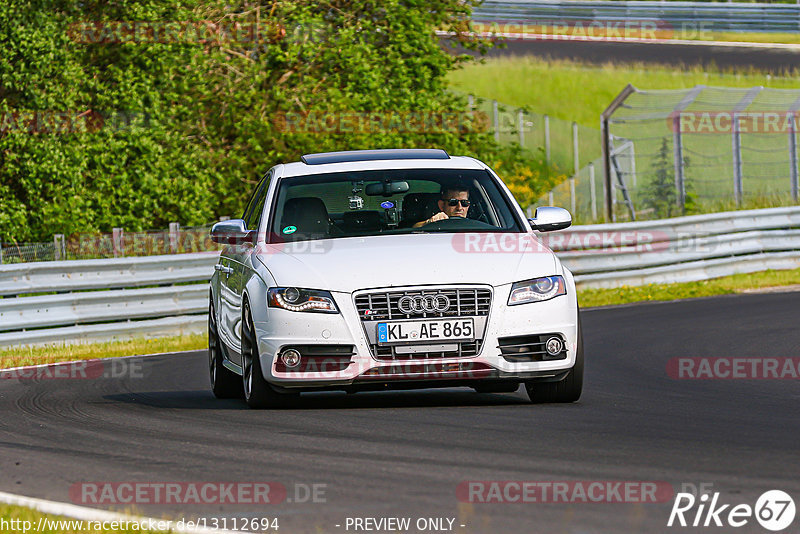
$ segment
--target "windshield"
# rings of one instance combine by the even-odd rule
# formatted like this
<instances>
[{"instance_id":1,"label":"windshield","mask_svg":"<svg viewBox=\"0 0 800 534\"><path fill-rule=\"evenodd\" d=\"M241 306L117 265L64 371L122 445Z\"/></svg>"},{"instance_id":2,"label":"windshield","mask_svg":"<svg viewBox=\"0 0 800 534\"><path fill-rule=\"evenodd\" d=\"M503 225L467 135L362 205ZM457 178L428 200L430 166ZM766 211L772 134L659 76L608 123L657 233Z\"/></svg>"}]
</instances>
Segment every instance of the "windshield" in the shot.
<instances>
[{"instance_id":1,"label":"windshield","mask_svg":"<svg viewBox=\"0 0 800 534\"><path fill-rule=\"evenodd\" d=\"M434 169L405 169L348 172L311 175L281 179L268 233L270 242L276 242L393 234L441 232L523 232L519 221L514 215L508 199L490 174L483 170Z\"/></svg>"}]
</instances>

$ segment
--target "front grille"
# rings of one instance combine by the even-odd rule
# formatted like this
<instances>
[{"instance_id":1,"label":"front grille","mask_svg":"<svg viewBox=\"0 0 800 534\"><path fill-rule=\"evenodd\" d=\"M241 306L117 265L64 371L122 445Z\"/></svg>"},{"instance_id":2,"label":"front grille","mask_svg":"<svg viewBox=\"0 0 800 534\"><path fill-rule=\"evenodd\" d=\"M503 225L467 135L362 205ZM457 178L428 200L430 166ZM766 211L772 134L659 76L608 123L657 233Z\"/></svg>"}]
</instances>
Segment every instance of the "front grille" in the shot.
<instances>
[{"instance_id":1,"label":"front grille","mask_svg":"<svg viewBox=\"0 0 800 534\"><path fill-rule=\"evenodd\" d=\"M488 316L491 304L491 290L481 288L447 288L442 289L384 292L378 292L359 295L355 299L356 308L362 321L397 320L419 318L426 318L482 316ZM413 297L440 294L446 296L450 304L448 310L443 312L431 312L405 313L401 311L398 303L402 297L407 296Z\"/></svg>"},{"instance_id":2,"label":"front grille","mask_svg":"<svg viewBox=\"0 0 800 534\"><path fill-rule=\"evenodd\" d=\"M558 360L567 358L566 342L563 350L556 355L549 355L545 349L546 341L553 336L561 338L563 343L564 338L558 334L542 334L540 335L528 335L499 338L499 348L502 356L506 361L514 363Z\"/></svg>"},{"instance_id":3,"label":"front grille","mask_svg":"<svg viewBox=\"0 0 800 534\"><path fill-rule=\"evenodd\" d=\"M370 340L370 351L377 360L401 361L424 360L439 358L460 358L477 356L482 349L485 319L490 313L492 294L490 289L469 287L459 288L447 287L445 288L431 288L394 291L379 291L359 294L354 298L357 311ZM379 345L374 334L378 321L423 319L454 318L475 316L476 339L471 341L454 341L440 340L415 343L417 348L422 349L421 345L435 345L429 350L421 350L417 352L408 352L415 344L399 345ZM400 300L404 297L434 297L443 294L449 303L448 310L438 311L406 313L400 309ZM446 345L448 350L440 350L439 345Z\"/></svg>"}]
</instances>

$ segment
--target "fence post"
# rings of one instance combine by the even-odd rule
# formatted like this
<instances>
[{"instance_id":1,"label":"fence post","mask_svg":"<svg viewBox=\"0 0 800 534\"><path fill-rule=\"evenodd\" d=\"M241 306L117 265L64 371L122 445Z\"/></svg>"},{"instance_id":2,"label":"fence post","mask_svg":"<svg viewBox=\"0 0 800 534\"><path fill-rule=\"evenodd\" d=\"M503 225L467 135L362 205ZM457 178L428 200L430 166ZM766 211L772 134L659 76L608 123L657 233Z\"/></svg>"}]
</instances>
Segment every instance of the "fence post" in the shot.
<instances>
[{"instance_id":1,"label":"fence post","mask_svg":"<svg viewBox=\"0 0 800 534\"><path fill-rule=\"evenodd\" d=\"M595 186L595 174L594 163L590 162L588 165L590 185L590 194L591 212L592 222L596 221L597 217L596 195Z\"/></svg>"},{"instance_id":2,"label":"fence post","mask_svg":"<svg viewBox=\"0 0 800 534\"><path fill-rule=\"evenodd\" d=\"M497 100L493 100L492 103L493 122L494 132L494 138L496 142L499 142L499 117L498 104Z\"/></svg>"},{"instance_id":3,"label":"fence post","mask_svg":"<svg viewBox=\"0 0 800 534\"><path fill-rule=\"evenodd\" d=\"M54 234L54 260L57 261L66 259L65 248L65 236L62 234Z\"/></svg>"},{"instance_id":4,"label":"fence post","mask_svg":"<svg viewBox=\"0 0 800 534\"><path fill-rule=\"evenodd\" d=\"M180 230L180 224L176 222L171 222L173 223L169 223L169 251L172 253L176 253L178 249Z\"/></svg>"},{"instance_id":5,"label":"fence post","mask_svg":"<svg viewBox=\"0 0 800 534\"><path fill-rule=\"evenodd\" d=\"M739 113L734 111L732 123L733 129L732 141L733 163L733 175L734 195L737 206L741 205L743 193L742 180L741 142L739 127Z\"/></svg>"},{"instance_id":6,"label":"fence post","mask_svg":"<svg viewBox=\"0 0 800 534\"><path fill-rule=\"evenodd\" d=\"M468 95L468 109L470 112L473 111L474 107L474 98L472 94Z\"/></svg>"},{"instance_id":7,"label":"fence post","mask_svg":"<svg viewBox=\"0 0 800 534\"><path fill-rule=\"evenodd\" d=\"M793 200L796 204L798 201L798 193L800 188L798 182L798 169L797 146L796 114L793 110L787 117L789 124L789 140L790 160L791 192Z\"/></svg>"},{"instance_id":8,"label":"fence post","mask_svg":"<svg viewBox=\"0 0 800 534\"><path fill-rule=\"evenodd\" d=\"M548 194L548 204L549 206L553 206L554 204L554 195L552 189Z\"/></svg>"},{"instance_id":9,"label":"fence post","mask_svg":"<svg viewBox=\"0 0 800 534\"><path fill-rule=\"evenodd\" d=\"M114 257L124 256L124 230L121 228L113 228L112 232L113 246L113 251Z\"/></svg>"},{"instance_id":10,"label":"fence post","mask_svg":"<svg viewBox=\"0 0 800 534\"><path fill-rule=\"evenodd\" d=\"M573 147L574 163L574 173L570 180L570 200L571 212L574 217L577 208L576 189L576 179L580 171L579 154L579 148L578 125L577 123L573 121L572 126Z\"/></svg>"},{"instance_id":11,"label":"fence post","mask_svg":"<svg viewBox=\"0 0 800 534\"><path fill-rule=\"evenodd\" d=\"M679 112L673 118L673 136L674 176L676 192L676 201L679 212L684 213L685 204L684 160L682 149L681 117Z\"/></svg>"},{"instance_id":12,"label":"fence post","mask_svg":"<svg viewBox=\"0 0 800 534\"><path fill-rule=\"evenodd\" d=\"M518 111L518 119L519 141L520 147L524 147L524 112L521 108Z\"/></svg>"},{"instance_id":13,"label":"fence post","mask_svg":"<svg viewBox=\"0 0 800 534\"><path fill-rule=\"evenodd\" d=\"M544 115L544 126L545 144L545 148L546 162L548 167L549 167L551 159L550 130L550 124L549 115Z\"/></svg>"}]
</instances>

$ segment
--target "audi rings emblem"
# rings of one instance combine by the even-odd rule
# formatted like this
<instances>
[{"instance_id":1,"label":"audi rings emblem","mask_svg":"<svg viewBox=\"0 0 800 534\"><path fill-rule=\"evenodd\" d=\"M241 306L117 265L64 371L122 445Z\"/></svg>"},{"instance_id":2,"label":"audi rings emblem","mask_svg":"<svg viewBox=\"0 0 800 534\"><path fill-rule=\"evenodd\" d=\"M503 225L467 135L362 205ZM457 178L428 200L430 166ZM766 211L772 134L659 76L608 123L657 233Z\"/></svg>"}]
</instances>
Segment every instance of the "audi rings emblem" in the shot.
<instances>
[{"instance_id":1,"label":"audi rings emblem","mask_svg":"<svg viewBox=\"0 0 800 534\"><path fill-rule=\"evenodd\" d=\"M398 307L401 312L407 315L418 313L446 312L450 306L450 300L445 294L438 294L434 295L431 294L427 295L418 295L414 296L406 295L400 298L398 302Z\"/></svg>"}]
</instances>

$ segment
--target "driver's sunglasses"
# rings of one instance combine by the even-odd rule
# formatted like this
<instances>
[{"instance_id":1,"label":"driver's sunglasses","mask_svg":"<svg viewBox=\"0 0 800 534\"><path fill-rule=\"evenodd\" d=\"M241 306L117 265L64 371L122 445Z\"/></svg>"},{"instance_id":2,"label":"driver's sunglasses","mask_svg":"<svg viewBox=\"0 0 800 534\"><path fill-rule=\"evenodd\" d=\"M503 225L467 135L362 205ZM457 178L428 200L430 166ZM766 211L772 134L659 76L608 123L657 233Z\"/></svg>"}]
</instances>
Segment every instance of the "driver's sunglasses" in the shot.
<instances>
[{"instance_id":1,"label":"driver's sunglasses","mask_svg":"<svg viewBox=\"0 0 800 534\"><path fill-rule=\"evenodd\" d=\"M471 202L470 200L462 199L458 199L452 198L447 201L447 202L449 206L454 207L458 205L460 203L462 207L466 208L470 206Z\"/></svg>"}]
</instances>

